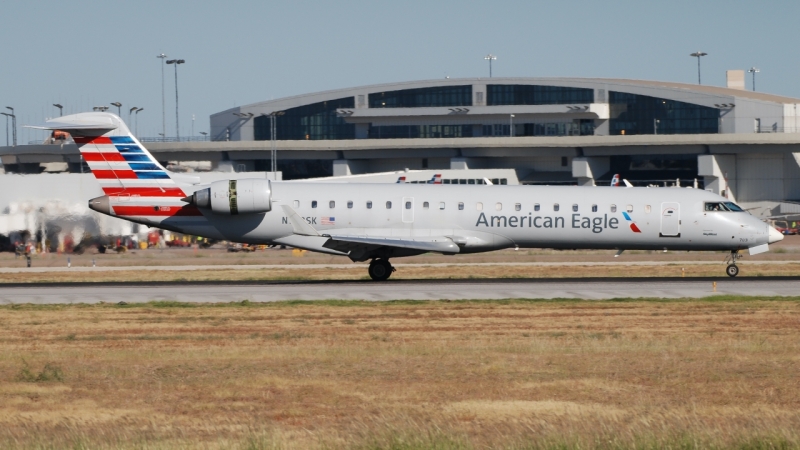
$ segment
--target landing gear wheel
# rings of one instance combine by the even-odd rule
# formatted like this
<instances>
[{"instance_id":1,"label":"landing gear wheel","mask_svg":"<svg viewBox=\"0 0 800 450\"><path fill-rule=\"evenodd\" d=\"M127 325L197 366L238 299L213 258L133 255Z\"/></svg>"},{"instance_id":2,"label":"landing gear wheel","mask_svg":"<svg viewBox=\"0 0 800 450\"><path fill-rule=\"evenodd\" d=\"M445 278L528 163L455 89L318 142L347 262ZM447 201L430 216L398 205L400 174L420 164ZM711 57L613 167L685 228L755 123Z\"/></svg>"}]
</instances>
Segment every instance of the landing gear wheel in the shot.
<instances>
[{"instance_id":1,"label":"landing gear wheel","mask_svg":"<svg viewBox=\"0 0 800 450\"><path fill-rule=\"evenodd\" d=\"M370 263L368 271L371 278L375 281L384 281L388 279L391 275L394 270L393 266L389 262L388 260L382 259L376 259Z\"/></svg>"},{"instance_id":2,"label":"landing gear wheel","mask_svg":"<svg viewBox=\"0 0 800 450\"><path fill-rule=\"evenodd\" d=\"M729 277L735 277L738 275L739 271L738 267L735 264L727 265L726 272Z\"/></svg>"}]
</instances>

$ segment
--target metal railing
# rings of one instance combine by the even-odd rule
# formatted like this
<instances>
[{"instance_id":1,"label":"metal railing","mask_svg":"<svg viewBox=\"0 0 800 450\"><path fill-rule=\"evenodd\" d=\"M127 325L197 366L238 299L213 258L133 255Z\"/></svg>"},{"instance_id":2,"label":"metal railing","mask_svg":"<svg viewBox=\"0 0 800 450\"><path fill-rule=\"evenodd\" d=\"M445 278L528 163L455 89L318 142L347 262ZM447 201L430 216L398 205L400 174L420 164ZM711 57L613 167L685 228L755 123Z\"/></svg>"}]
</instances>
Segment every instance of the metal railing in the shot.
<instances>
[{"instance_id":1,"label":"metal railing","mask_svg":"<svg viewBox=\"0 0 800 450\"><path fill-rule=\"evenodd\" d=\"M178 137L162 137L138 137L138 140L143 143L171 142L208 142L212 139L208 136L191 136L176 138Z\"/></svg>"}]
</instances>

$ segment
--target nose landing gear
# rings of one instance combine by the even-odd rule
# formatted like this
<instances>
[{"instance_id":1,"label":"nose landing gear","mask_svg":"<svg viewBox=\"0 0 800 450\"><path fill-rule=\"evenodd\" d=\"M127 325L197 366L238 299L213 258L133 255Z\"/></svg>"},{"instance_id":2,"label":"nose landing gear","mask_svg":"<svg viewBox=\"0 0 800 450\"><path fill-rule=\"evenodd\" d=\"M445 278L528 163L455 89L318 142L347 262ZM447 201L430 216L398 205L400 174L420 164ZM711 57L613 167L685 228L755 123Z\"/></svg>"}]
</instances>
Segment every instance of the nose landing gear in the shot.
<instances>
[{"instance_id":1,"label":"nose landing gear","mask_svg":"<svg viewBox=\"0 0 800 450\"><path fill-rule=\"evenodd\" d=\"M395 268L391 265L387 259L375 259L371 261L369 267L368 272L371 278L375 281L384 281L388 279L395 270Z\"/></svg>"},{"instance_id":2,"label":"nose landing gear","mask_svg":"<svg viewBox=\"0 0 800 450\"><path fill-rule=\"evenodd\" d=\"M735 277L739 274L739 269L736 263L737 260L742 258L743 255L739 254L738 251L731 251L730 255L726 258L725 262L730 261L726 269L726 274L730 277Z\"/></svg>"}]
</instances>

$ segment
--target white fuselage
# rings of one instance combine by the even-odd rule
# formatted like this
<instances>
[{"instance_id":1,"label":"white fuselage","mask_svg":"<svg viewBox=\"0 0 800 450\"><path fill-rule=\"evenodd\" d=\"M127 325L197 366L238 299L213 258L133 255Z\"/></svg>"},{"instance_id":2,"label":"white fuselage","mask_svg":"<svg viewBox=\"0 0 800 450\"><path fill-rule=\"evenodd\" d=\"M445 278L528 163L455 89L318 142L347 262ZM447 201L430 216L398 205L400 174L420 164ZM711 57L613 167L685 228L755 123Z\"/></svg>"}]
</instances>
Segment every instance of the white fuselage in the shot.
<instances>
[{"instance_id":1,"label":"white fuselage","mask_svg":"<svg viewBox=\"0 0 800 450\"><path fill-rule=\"evenodd\" d=\"M282 205L287 205L320 234L410 239L445 235L459 245L461 253L478 252L512 247L531 248L659 249L686 250L739 250L766 244L770 241L770 226L745 212L705 211L706 202L726 202L724 198L709 192L686 188L649 188L452 185L366 184L330 184L291 182L272 182L272 211L260 214L220 215L203 209L200 217L127 217L132 220L211 238L253 243L281 243L321 251L321 239L298 238Z\"/></svg>"}]
</instances>

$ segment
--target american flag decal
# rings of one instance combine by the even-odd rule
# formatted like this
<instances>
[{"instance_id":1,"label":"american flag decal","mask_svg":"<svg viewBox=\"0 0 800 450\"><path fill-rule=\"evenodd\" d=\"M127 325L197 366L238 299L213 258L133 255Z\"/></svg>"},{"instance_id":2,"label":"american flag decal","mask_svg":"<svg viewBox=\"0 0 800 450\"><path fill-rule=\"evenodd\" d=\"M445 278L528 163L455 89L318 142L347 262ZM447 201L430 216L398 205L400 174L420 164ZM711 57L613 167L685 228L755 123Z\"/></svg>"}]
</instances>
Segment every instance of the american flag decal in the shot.
<instances>
[{"instance_id":1,"label":"american flag decal","mask_svg":"<svg viewBox=\"0 0 800 450\"><path fill-rule=\"evenodd\" d=\"M321 217L321 225L335 225L335 217Z\"/></svg>"}]
</instances>

